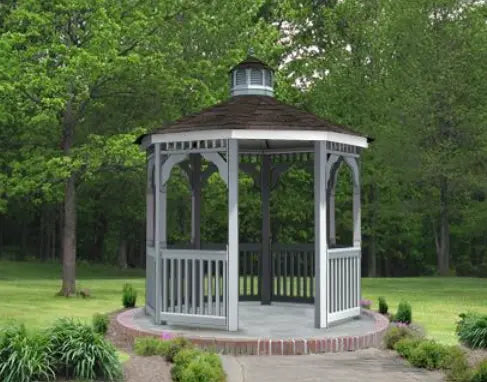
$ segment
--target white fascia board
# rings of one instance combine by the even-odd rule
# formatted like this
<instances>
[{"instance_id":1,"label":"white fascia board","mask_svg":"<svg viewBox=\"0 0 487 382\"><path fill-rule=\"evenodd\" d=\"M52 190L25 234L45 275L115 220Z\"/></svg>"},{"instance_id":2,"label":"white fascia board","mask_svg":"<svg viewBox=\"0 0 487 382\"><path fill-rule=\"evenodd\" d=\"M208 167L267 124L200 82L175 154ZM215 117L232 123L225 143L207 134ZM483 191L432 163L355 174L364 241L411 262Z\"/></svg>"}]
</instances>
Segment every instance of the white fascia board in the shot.
<instances>
[{"instance_id":1,"label":"white fascia board","mask_svg":"<svg viewBox=\"0 0 487 382\"><path fill-rule=\"evenodd\" d=\"M225 129L216 129L214 130L206 130L172 133L154 134L150 135L150 140L149 144L179 141L216 140L221 139L258 140L278 140L301 141L328 141L351 145L365 148L368 147L367 138L360 136L333 132L310 130L271 130L261 129L257 130ZM142 143L145 144L145 137Z\"/></svg>"}]
</instances>

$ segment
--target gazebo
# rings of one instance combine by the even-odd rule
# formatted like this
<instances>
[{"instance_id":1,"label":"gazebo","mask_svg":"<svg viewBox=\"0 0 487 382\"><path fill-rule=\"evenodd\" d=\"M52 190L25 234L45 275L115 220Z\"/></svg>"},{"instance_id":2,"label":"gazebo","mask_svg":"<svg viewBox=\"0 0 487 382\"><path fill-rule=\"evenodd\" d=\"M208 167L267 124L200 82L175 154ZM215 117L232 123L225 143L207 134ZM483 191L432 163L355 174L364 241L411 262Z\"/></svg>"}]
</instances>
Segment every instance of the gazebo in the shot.
<instances>
[{"instance_id":1,"label":"gazebo","mask_svg":"<svg viewBox=\"0 0 487 382\"><path fill-rule=\"evenodd\" d=\"M361 238L359 157L362 149L368 147L368 138L344 126L338 125L276 100L273 91L274 73L270 66L250 55L230 70L231 97L223 102L140 137L137 141L147 153L147 234L146 257L146 313L152 317L153 323L213 328L235 331L239 330L239 300L259 300L264 305L277 301L288 301L314 303L314 327L321 328L360 315ZM295 160L314 162L314 245L282 245L271 243L269 192L289 163ZM201 192L205 179L217 170L228 189L228 241L220 246L208 246L200 241L200 218ZM175 165L180 165L187 173L192 193L191 244L190 248L178 248L168 245L167 222L167 182ZM262 204L262 242L255 244L239 243L238 188L239 169L251 175L260 188ZM353 246L339 248L335 246L335 188L338 170L342 164L349 166L353 175ZM202 159L209 165L202 166Z\"/></svg>"}]
</instances>

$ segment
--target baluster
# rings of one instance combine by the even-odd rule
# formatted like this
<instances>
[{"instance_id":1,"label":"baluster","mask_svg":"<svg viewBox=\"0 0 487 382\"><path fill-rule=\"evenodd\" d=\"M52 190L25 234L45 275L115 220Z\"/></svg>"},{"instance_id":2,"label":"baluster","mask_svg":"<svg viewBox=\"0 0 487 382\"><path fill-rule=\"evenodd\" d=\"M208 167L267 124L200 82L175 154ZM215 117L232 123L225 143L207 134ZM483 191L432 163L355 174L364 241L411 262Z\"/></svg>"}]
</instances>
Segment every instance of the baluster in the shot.
<instances>
[{"instance_id":1,"label":"baluster","mask_svg":"<svg viewBox=\"0 0 487 382\"><path fill-rule=\"evenodd\" d=\"M208 260L207 263L207 284L208 292L207 290L208 302L208 314L212 316L213 310L212 303L213 305L212 296L212 285L211 287L212 279L212 274L211 265L212 265L210 260Z\"/></svg>"},{"instance_id":2,"label":"baluster","mask_svg":"<svg viewBox=\"0 0 487 382\"><path fill-rule=\"evenodd\" d=\"M191 286L192 290L191 297L191 304L192 308L191 309L192 314L197 314L196 307L196 293L195 282L196 276L195 278L196 270L196 259L194 258L192 259L191 274Z\"/></svg>"},{"instance_id":3,"label":"baluster","mask_svg":"<svg viewBox=\"0 0 487 382\"><path fill-rule=\"evenodd\" d=\"M205 314L204 303L204 261L201 259L199 259L199 275L200 273L199 282L199 290L200 306L199 310L200 310L199 314L203 315Z\"/></svg>"},{"instance_id":4,"label":"baluster","mask_svg":"<svg viewBox=\"0 0 487 382\"><path fill-rule=\"evenodd\" d=\"M189 265L187 259L185 259L184 262L184 310L187 315L189 312L189 292L188 294L189 288L189 276L188 269Z\"/></svg>"},{"instance_id":5,"label":"baluster","mask_svg":"<svg viewBox=\"0 0 487 382\"><path fill-rule=\"evenodd\" d=\"M219 276L220 268L220 261L216 260L215 263L215 287L216 293L215 291L216 309L216 315L220 317L220 284L219 286L220 280Z\"/></svg>"}]
</instances>

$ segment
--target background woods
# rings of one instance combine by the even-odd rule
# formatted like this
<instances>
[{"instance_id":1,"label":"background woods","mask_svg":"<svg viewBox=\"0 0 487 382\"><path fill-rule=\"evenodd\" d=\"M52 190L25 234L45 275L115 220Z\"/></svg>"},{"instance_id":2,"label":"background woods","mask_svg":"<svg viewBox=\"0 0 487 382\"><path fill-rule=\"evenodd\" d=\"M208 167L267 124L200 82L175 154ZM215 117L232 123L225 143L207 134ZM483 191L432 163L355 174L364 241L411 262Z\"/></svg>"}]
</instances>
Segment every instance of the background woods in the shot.
<instances>
[{"instance_id":1,"label":"background woods","mask_svg":"<svg viewBox=\"0 0 487 382\"><path fill-rule=\"evenodd\" d=\"M0 256L21 259L33 256L43 260L62 259L65 265L62 292L69 295L75 288L75 260L118 263L121 267L143 266L145 246L145 157L132 142L145 131L228 97L227 70L253 47L256 55L279 69L277 97L376 138L363 157L363 271L369 275L450 274L487 276L486 126L487 88L485 63L487 59L487 7L484 2L452 0L413 0L406 3L389 0L301 1L185 1L113 0L58 1L6 0L0 6ZM287 170L271 196L273 242L309 242L313 240L312 174L304 161ZM216 173L209 178L204 190L202 208L202 240L223 242L226 224L225 187ZM169 239L174 242L189 241L191 194L183 171L176 171L169 184ZM260 195L251 178L241 174L241 241L258 243L260 236ZM345 166L340 172L337 194L337 240L350 241L351 193L350 179Z\"/></svg>"}]
</instances>

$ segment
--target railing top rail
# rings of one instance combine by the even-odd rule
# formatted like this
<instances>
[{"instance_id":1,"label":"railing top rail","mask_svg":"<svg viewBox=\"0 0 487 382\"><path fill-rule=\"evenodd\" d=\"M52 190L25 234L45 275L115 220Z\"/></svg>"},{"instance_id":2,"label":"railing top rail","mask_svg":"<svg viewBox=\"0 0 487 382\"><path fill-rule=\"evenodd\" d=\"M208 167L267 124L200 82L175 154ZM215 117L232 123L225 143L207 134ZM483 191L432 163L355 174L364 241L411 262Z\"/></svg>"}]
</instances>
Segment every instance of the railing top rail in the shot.
<instances>
[{"instance_id":1,"label":"railing top rail","mask_svg":"<svg viewBox=\"0 0 487 382\"><path fill-rule=\"evenodd\" d=\"M161 250L161 257L168 259L186 259L190 260L194 259L209 260L225 260L227 257L227 251L210 250L190 249L165 249Z\"/></svg>"},{"instance_id":2,"label":"railing top rail","mask_svg":"<svg viewBox=\"0 0 487 382\"><path fill-rule=\"evenodd\" d=\"M347 248L340 248L328 249L328 255L329 259L344 258L355 257L359 257L361 253L361 248L359 247L349 247Z\"/></svg>"}]
</instances>

